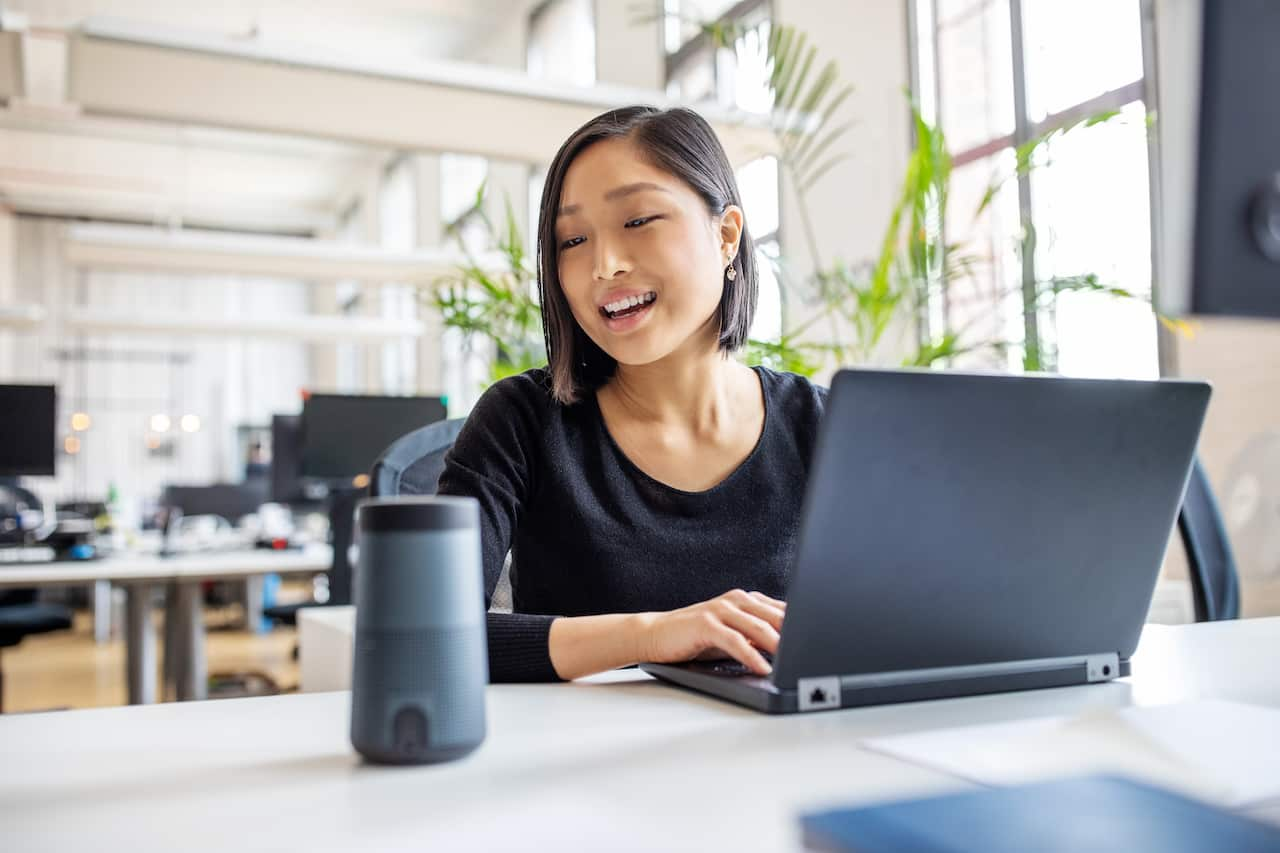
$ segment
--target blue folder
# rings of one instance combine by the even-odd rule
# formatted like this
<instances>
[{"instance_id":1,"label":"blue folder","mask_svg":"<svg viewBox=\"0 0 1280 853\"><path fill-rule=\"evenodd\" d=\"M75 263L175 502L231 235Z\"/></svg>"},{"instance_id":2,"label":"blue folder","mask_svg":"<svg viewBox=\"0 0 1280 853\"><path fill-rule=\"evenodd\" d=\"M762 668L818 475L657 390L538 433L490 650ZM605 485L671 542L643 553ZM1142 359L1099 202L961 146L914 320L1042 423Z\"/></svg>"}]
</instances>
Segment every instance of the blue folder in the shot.
<instances>
[{"instance_id":1,"label":"blue folder","mask_svg":"<svg viewBox=\"0 0 1280 853\"><path fill-rule=\"evenodd\" d=\"M1280 853L1280 828L1269 826L1159 788L1112 776L1091 776L1011 787L986 789L931 798L802 815L801 822L805 847L820 851L871 853L1028 853L1050 853L1159 851L1163 853L1188 853L1192 851L1231 851L1235 853Z\"/></svg>"}]
</instances>

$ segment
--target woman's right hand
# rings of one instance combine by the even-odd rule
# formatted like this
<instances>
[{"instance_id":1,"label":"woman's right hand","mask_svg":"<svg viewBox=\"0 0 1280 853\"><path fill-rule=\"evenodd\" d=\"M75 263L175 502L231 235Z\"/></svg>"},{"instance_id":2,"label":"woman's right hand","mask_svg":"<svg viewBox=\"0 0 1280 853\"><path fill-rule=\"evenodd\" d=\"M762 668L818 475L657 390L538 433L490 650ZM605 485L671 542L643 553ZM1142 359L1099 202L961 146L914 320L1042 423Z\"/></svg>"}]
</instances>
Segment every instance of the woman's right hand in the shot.
<instances>
[{"instance_id":1,"label":"woman's right hand","mask_svg":"<svg viewBox=\"0 0 1280 853\"><path fill-rule=\"evenodd\" d=\"M787 603L762 594L735 589L710 600L672 611L639 614L637 645L638 659L644 662L665 663L682 662L701 657L727 656L737 660L759 675L768 675L772 669L760 650L776 654Z\"/></svg>"}]
</instances>

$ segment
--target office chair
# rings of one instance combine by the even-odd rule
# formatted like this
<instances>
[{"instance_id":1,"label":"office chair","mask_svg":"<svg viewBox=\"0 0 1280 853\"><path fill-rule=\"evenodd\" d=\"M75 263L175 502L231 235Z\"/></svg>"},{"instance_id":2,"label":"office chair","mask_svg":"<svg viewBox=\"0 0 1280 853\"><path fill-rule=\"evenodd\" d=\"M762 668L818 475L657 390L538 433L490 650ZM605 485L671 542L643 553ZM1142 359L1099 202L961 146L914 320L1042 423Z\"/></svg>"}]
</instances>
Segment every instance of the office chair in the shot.
<instances>
[{"instance_id":1,"label":"office chair","mask_svg":"<svg viewBox=\"0 0 1280 853\"><path fill-rule=\"evenodd\" d=\"M0 649L17 645L25 636L35 634L68 629L72 626L72 613L65 606L36 602L36 590L19 589L15 590L0 591ZM0 713L3 713L3 668L0 664Z\"/></svg>"},{"instance_id":2,"label":"office chair","mask_svg":"<svg viewBox=\"0 0 1280 853\"><path fill-rule=\"evenodd\" d=\"M375 462L371 474L370 493L373 497L403 495L435 495L439 478L444 469L444 456L453 445L465 419L451 419L426 425L396 440Z\"/></svg>"},{"instance_id":3,"label":"office chair","mask_svg":"<svg viewBox=\"0 0 1280 853\"><path fill-rule=\"evenodd\" d=\"M1240 598L1236 565L1219 508L1199 457L1194 462L1178 521L1178 527L1187 557L1196 622L1239 618Z\"/></svg>"},{"instance_id":4,"label":"office chair","mask_svg":"<svg viewBox=\"0 0 1280 853\"><path fill-rule=\"evenodd\" d=\"M374 464L371 475L370 492L371 496L420 495L435 495L439 478L444 469L444 458L456 439L466 419L454 419L430 424L410 433L393 443ZM511 563L509 556L492 597L491 609L500 612L510 612L512 604L509 576Z\"/></svg>"}]
</instances>

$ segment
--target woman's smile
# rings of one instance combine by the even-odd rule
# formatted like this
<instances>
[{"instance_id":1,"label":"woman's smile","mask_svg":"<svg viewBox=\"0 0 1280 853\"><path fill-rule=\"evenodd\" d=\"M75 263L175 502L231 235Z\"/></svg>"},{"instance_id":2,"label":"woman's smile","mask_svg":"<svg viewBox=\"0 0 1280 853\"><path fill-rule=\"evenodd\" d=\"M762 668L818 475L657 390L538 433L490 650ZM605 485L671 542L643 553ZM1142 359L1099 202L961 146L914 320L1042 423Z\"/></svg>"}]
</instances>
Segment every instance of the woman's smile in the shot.
<instances>
[{"instance_id":1,"label":"woman's smile","mask_svg":"<svg viewBox=\"0 0 1280 853\"><path fill-rule=\"evenodd\" d=\"M652 313L657 300L657 292L649 291L644 293L614 297L600 308L599 313L609 331L616 334L628 332L640 326Z\"/></svg>"}]
</instances>

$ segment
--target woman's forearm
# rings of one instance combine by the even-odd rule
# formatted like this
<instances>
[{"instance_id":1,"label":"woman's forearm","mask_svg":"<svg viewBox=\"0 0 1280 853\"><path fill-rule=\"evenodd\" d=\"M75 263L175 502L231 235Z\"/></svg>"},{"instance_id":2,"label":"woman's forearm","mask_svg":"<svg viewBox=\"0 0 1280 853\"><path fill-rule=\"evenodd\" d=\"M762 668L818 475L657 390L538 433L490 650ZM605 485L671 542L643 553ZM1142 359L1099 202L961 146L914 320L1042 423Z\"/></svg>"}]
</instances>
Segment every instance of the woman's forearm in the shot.
<instances>
[{"instance_id":1,"label":"woman's forearm","mask_svg":"<svg viewBox=\"0 0 1280 853\"><path fill-rule=\"evenodd\" d=\"M639 613L557 618L550 627L549 650L553 667L561 678L568 680L637 663L643 659L643 636L652 614Z\"/></svg>"}]
</instances>

